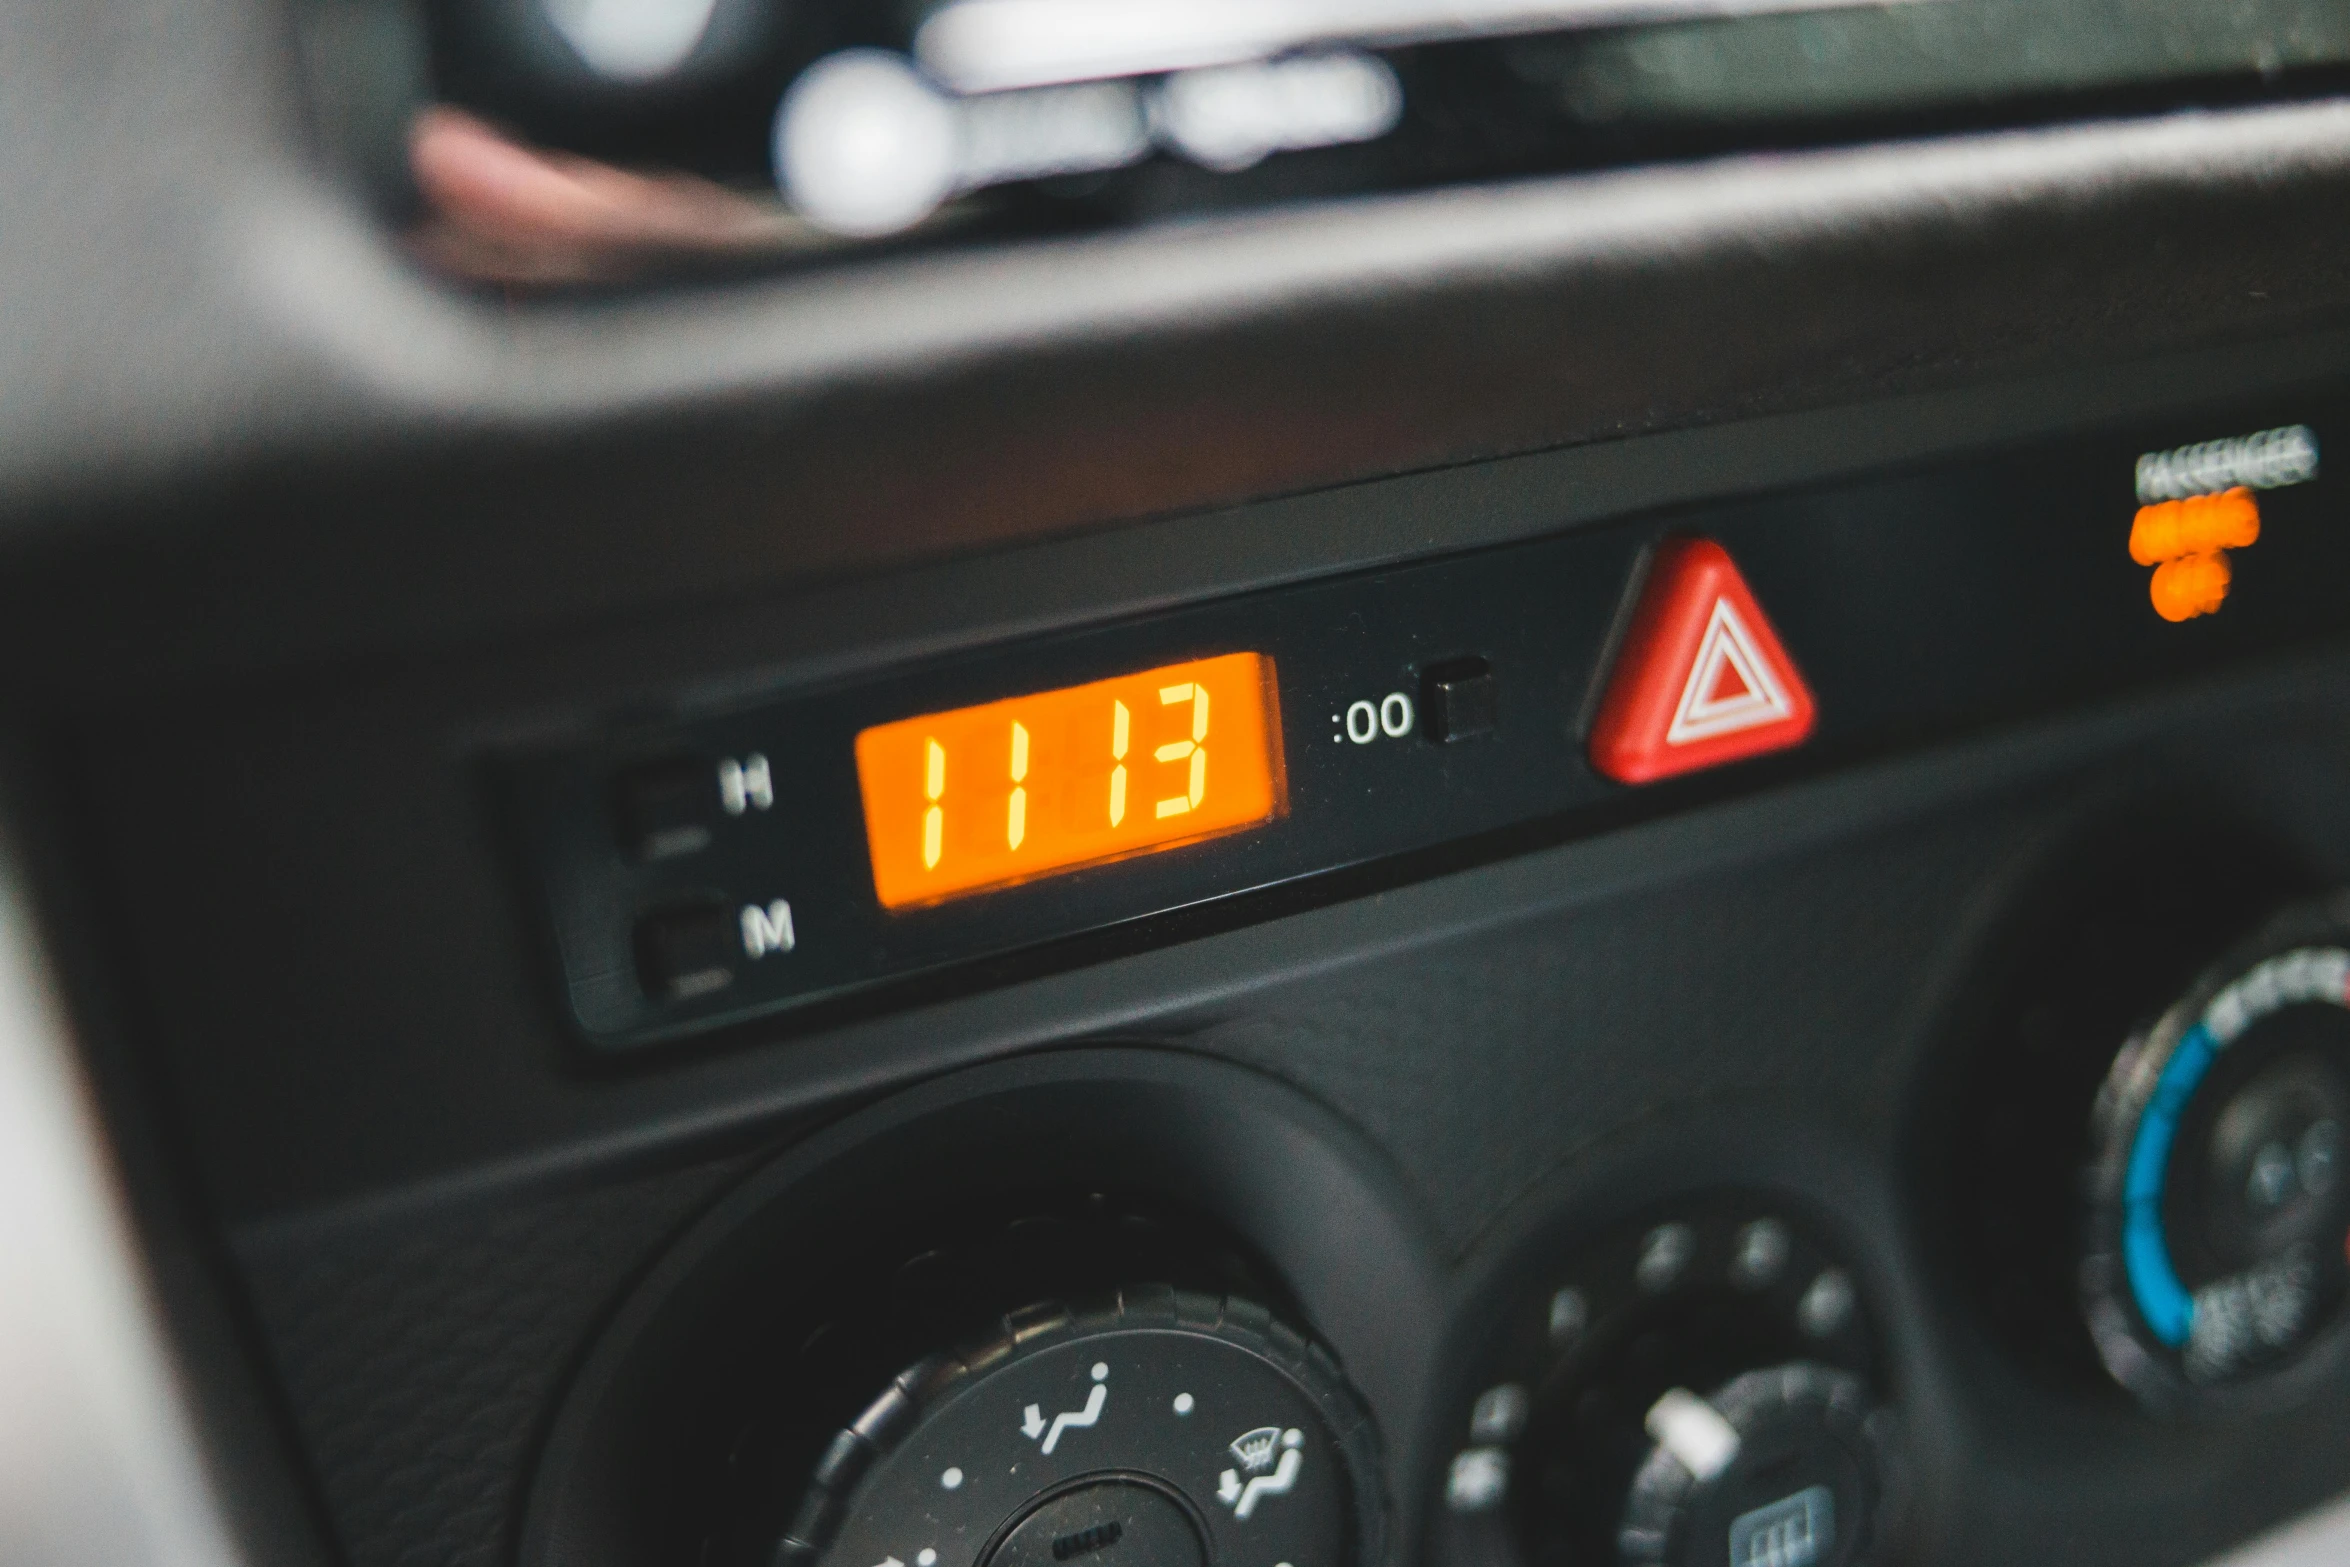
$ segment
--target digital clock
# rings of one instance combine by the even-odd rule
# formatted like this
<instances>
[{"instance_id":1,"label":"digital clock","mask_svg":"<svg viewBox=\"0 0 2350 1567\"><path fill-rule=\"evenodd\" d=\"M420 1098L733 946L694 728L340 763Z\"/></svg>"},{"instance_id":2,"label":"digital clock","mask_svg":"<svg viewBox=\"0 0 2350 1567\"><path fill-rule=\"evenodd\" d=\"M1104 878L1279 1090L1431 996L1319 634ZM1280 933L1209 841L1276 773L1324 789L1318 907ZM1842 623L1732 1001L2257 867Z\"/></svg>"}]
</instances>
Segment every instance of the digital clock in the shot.
<instances>
[{"instance_id":1,"label":"digital clock","mask_svg":"<svg viewBox=\"0 0 2350 1567\"><path fill-rule=\"evenodd\" d=\"M854 745L875 891L886 910L916 907L1236 832L1282 815L1286 793L1274 664L1269 656L1245 652L1146 669L1129 675L886 723L862 730Z\"/></svg>"}]
</instances>

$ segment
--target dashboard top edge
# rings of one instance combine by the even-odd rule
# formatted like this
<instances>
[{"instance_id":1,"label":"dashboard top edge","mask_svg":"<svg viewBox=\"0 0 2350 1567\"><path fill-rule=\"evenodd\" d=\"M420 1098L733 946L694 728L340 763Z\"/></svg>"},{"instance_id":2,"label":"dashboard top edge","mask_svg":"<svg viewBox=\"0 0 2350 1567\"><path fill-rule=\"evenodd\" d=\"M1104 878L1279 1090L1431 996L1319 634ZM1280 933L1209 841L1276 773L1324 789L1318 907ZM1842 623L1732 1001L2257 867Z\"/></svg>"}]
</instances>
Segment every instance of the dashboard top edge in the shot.
<instances>
[{"instance_id":1,"label":"dashboard top edge","mask_svg":"<svg viewBox=\"0 0 2350 1567\"><path fill-rule=\"evenodd\" d=\"M497 309L435 289L405 303L434 305L448 328L474 337L475 352L449 362L381 329L415 323L353 310L355 330L320 344L377 356L371 379L393 408L442 409L460 425L526 429L677 401L935 375L1009 348L1095 342L1106 328L1127 336L1194 336L1307 308L1349 305L1374 286L1391 309L1395 294L1520 287L1531 274L1648 263L1656 253L1754 255L1791 243L1836 245L1839 225L1868 224L1864 245L1905 220L1939 224L1964 207L1986 216L2041 204L2213 183L2253 190L2350 171L2350 99L2321 100L1977 132L1497 182L1188 221L1135 231L905 256L749 285ZM288 307L366 303L291 295ZM430 363L432 380L403 375Z\"/></svg>"},{"instance_id":2,"label":"dashboard top edge","mask_svg":"<svg viewBox=\"0 0 2350 1567\"><path fill-rule=\"evenodd\" d=\"M204 408L84 417L101 353L41 334L11 384L36 387L5 447L66 464L41 476L0 451L0 494L21 556L9 621L44 636L87 616L96 670L264 663L489 636L812 582L1084 529L1512 453L2016 377L2338 322L2350 301L2308 226L2350 196L2350 104L2322 102L1540 182L919 262L693 298L492 316L382 266L338 268L360 241L316 232L361 219L293 186L220 209L251 269L237 298L175 301L171 341L213 367ZM458 368L429 386L403 380L394 350ZM290 424L222 429L267 402ZM230 397L220 376L262 378ZM268 601L274 617L218 611ZM291 374L299 395L260 395Z\"/></svg>"},{"instance_id":3,"label":"dashboard top edge","mask_svg":"<svg viewBox=\"0 0 2350 1567\"><path fill-rule=\"evenodd\" d=\"M677 612L663 611L520 645L495 672L467 665L471 702L460 726L467 746L529 748L605 731L616 713L668 716L728 709L966 653L1324 579L1379 572L1721 502L1758 502L1808 486L1890 478L2043 438L2087 438L2172 415L2209 422L2216 407L2322 396L2350 355L2350 330L2172 354L2125 368L2106 367L1640 435L1384 476L1293 494L1089 529Z\"/></svg>"},{"instance_id":4,"label":"dashboard top edge","mask_svg":"<svg viewBox=\"0 0 2350 1567\"><path fill-rule=\"evenodd\" d=\"M127 699L134 708L213 688L267 701L327 690L347 704L354 684L410 688L461 667L462 688L448 694L467 745L530 743L579 730L627 707L730 701L998 642L1344 573L1500 545L1686 505L1881 474L2020 442L2320 389L2350 360L2350 328L2198 346L1975 384L1654 431L1351 480L1266 498L1160 511L1140 519L907 547L886 539L852 541L840 560L761 571L772 541L679 507L672 533L638 525L643 550L666 538L761 556L682 595L657 592L660 562L591 565L596 603L546 601L586 578L528 571L532 541L477 534L462 550L480 566L395 596L366 573L252 540L191 561L166 551L111 579L112 593L77 592L73 572L24 572L7 584L21 601L0 622L0 651L20 639L29 651L70 616L83 658L9 660L0 688L35 706ZM382 534L375 566L397 572L402 540Z\"/></svg>"}]
</instances>

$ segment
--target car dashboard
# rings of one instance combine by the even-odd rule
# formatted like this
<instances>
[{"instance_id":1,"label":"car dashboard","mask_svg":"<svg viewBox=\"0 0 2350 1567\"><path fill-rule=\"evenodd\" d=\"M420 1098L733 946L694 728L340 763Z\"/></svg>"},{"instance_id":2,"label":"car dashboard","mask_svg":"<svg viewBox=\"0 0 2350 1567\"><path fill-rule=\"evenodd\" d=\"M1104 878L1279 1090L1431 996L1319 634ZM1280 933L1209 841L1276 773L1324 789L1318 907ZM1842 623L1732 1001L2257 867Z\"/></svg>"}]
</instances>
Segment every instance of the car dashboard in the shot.
<instances>
[{"instance_id":1,"label":"car dashboard","mask_svg":"<svg viewBox=\"0 0 2350 1567\"><path fill-rule=\"evenodd\" d=\"M2 8L0 335L0 845L0 1301L0 1554L30 1562L482 1567L1781 1567L2017 1563L2275 1567L2340 1558L2350 1482L2350 642L2345 636L2350 34L2332 6L2127 0L1489 6L716 0L109 0Z\"/></svg>"}]
</instances>

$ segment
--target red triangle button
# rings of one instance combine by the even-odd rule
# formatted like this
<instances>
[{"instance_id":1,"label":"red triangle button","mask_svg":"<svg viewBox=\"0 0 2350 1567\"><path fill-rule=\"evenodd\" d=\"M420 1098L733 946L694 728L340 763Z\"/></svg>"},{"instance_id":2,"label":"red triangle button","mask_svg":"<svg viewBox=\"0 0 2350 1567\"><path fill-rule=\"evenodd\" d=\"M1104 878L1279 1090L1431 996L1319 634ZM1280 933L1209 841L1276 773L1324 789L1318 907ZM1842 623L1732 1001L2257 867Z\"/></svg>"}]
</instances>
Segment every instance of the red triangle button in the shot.
<instances>
[{"instance_id":1,"label":"red triangle button","mask_svg":"<svg viewBox=\"0 0 2350 1567\"><path fill-rule=\"evenodd\" d=\"M1589 753L1595 770L1619 783L1645 783L1797 745L1810 735L1816 716L1813 696L1725 549L1708 539L1678 539L1659 546L1592 730Z\"/></svg>"}]
</instances>

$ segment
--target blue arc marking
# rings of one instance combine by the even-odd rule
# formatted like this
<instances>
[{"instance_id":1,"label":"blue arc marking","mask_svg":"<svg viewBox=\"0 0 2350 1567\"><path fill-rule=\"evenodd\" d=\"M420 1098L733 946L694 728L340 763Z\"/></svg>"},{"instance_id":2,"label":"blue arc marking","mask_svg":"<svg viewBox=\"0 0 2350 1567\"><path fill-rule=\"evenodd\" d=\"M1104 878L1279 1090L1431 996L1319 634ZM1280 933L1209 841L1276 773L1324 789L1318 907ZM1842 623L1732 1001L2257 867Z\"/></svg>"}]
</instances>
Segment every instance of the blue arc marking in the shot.
<instances>
[{"instance_id":1,"label":"blue arc marking","mask_svg":"<svg viewBox=\"0 0 2350 1567\"><path fill-rule=\"evenodd\" d=\"M2139 1123L2128 1157L2123 1194L2125 1209L2122 1242L2124 1267L2137 1307L2156 1337L2174 1350L2187 1343L2195 1316L2195 1303L2175 1272L2161 1218L2161 1199L2179 1119L2219 1051L2205 1025L2199 1023L2184 1036L2168 1060Z\"/></svg>"}]
</instances>

